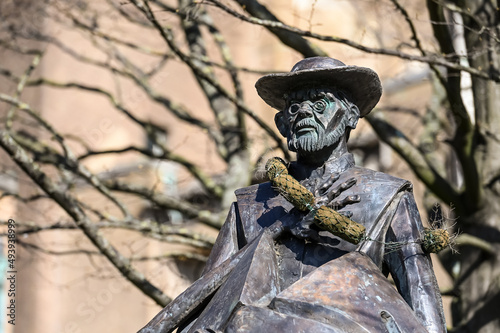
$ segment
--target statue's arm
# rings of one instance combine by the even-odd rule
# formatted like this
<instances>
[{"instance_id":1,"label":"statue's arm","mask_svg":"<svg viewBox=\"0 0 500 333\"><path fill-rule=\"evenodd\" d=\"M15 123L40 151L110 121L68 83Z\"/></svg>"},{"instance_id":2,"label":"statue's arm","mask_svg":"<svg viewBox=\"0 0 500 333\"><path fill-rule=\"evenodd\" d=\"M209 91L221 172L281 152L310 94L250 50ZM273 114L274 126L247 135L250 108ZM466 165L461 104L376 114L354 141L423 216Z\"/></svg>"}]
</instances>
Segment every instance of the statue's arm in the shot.
<instances>
[{"instance_id":1,"label":"statue's arm","mask_svg":"<svg viewBox=\"0 0 500 333\"><path fill-rule=\"evenodd\" d=\"M229 258L239 250L237 226L239 223L239 216L237 207L237 203L233 203L228 213L226 220L221 229L214 245L212 249L202 274L203 275Z\"/></svg>"},{"instance_id":2,"label":"statue's arm","mask_svg":"<svg viewBox=\"0 0 500 333\"><path fill-rule=\"evenodd\" d=\"M424 253L419 242L423 233L423 227L419 213L412 194L408 192L402 196L390 225L386 240L388 242L399 242L402 246L397 251L386 250L385 261L400 293L415 312L429 332L446 332L446 326L443 311L441 297L429 255Z\"/></svg>"},{"instance_id":3,"label":"statue's arm","mask_svg":"<svg viewBox=\"0 0 500 333\"><path fill-rule=\"evenodd\" d=\"M239 219L238 215L237 204L233 203L230 209L225 222L222 227L215 242L203 271L202 275L206 274L229 258L238 251L238 246L236 224ZM181 332L183 333L188 332L193 324L201 313L202 309L198 308L197 310L191 311L179 325L177 332Z\"/></svg>"}]
</instances>

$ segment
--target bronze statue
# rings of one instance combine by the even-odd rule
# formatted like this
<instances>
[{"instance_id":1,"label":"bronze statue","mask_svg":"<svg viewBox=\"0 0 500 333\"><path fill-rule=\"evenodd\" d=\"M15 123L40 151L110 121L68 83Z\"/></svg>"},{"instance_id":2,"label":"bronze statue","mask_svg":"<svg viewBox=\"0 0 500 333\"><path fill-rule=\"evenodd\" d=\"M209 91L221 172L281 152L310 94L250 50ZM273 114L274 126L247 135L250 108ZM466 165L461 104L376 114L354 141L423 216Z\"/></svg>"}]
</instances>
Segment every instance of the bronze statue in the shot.
<instances>
[{"instance_id":1,"label":"bronze statue","mask_svg":"<svg viewBox=\"0 0 500 333\"><path fill-rule=\"evenodd\" d=\"M267 104L278 110L274 120L280 132L287 140L289 149L297 153L297 161L289 165L286 171L314 195L315 205L308 214L296 208L268 182L236 190L237 201L233 204L207 263L203 276L154 318L141 332L168 332L179 326L178 332L440 332L446 331L441 299L429 255L422 250L421 241L424 231L409 182L386 174L355 166L353 156L346 150L350 131L356 127L359 118L367 115L379 101L382 91L378 76L372 69L346 65L336 59L316 57L299 61L289 73L267 75L258 80L256 87L259 94ZM330 207L360 224L366 232L357 246L316 226L312 217L320 205ZM385 277L390 273L396 285L397 291Z\"/></svg>"}]
</instances>

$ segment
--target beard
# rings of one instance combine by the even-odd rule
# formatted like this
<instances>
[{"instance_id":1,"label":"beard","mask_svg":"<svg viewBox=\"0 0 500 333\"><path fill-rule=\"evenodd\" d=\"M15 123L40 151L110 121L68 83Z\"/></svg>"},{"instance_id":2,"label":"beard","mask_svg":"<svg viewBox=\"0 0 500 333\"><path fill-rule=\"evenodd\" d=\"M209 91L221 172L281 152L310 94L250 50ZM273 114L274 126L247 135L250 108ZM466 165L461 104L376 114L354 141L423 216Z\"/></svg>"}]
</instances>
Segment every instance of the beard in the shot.
<instances>
[{"instance_id":1,"label":"beard","mask_svg":"<svg viewBox=\"0 0 500 333\"><path fill-rule=\"evenodd\" d=\"M296 128L299 123L295 126L295 130L289 134L288 147L290 151L301 153L309 153L319 151L325 148L336 144L345 133L347 121L343 119L333 129L329 128L326 130L321 126L316 123L309 122L308 125L314 127L314 130L302 135L298 135Z\"/></svg>"}]
</instances>

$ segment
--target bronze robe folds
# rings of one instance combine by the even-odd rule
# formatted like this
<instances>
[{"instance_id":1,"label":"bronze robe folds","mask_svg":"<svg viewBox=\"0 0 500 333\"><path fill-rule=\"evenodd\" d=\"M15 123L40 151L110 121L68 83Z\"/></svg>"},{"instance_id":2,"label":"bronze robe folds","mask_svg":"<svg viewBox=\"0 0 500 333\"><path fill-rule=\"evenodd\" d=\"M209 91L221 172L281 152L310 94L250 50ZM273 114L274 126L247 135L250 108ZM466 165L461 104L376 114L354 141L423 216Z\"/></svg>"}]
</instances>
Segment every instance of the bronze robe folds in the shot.
<instances>
[{"instance_id":1,"label":"bronze robe folds","mask_svg":"<svg viewBox=\"0 0 500 333\"><path fill-rule=\"evenodd\" d=\"M274 242L264 230L278 219L288 218L293 207L267 183L252 186L236 191L237 201L231 209L210 256L205 272L218 265L251 241L251 247L210 301L180 332L350 332L446 332L441 299L429 256L423 252L419 243L423 228L409 182L378 172L354 166L352 155L347 154L325 167L325 177L334 172L341 174L334 186L354 176L358 182L340 195L339 199L349 195L360 195L360 203L351 204L340 210L353 212L351 219L366 226L368 239L357 246L349 243L324 231L320 231L321 243L311 242L286 234ZM399 294L385 277L389 273L393 276Z\"/></svg>"}]
</instances>

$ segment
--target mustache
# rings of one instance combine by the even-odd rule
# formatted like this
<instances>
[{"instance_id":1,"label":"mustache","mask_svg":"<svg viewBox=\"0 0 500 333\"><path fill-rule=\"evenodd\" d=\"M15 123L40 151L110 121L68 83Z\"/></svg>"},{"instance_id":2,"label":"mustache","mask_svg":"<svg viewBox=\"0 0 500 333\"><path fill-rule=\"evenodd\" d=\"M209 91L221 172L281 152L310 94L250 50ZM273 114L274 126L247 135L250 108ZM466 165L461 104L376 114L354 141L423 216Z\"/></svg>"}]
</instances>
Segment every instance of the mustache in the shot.
<instances>
[{"instance_id":1,"label":"mustache","mask_svg":"<svg viewBox=\"0 0 500 333\"><path fill-rule=\"evenodd\" d=\"M312 127L317 130L319 129L319 128L318 124L312 119L310 118L306 118L298 121L293 127L295 131L296 131L301 128L306 127Z\"/></svg>"}]
</instances>

